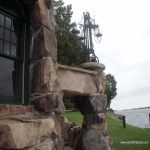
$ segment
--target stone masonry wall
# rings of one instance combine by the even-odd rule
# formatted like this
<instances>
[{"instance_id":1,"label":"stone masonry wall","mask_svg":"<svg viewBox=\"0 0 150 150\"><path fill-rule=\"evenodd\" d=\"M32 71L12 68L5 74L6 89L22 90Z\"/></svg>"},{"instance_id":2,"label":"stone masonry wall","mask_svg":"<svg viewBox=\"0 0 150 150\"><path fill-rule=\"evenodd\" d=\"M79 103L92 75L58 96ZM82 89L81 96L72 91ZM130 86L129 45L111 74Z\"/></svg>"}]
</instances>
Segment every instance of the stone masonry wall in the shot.
<instances>
[{"instance_id":1,"label":"stone masonry wall","mask_svg":"<svg viewBox=\"0 0 150 150\"><path fill-rule=\"evenodd\" d=\"M29 82L30 86L29 88L30 98L30 106L14 105L0 105L0 149L11 149L34 150L64 150L64 144L62 136L62 123L65 118L60 116L60 114L66 111L63 102L62 103L63 94L60 90L60 86L57 77L56 73L57 59L57 43L55 35L55 30L54 7L54 0L24 0L28 5L30 17L30 78Z\"/></svg>"},{"instance_id":2,"label":"stone masonry wall","mask_svg":"<svg viewBox=\"0 0 150 150\"><path fill-rule=\"evenodd\" d=\"M106 117L105 119L105 114L107 110L107 97L104 93L105 89L105 84L106 80L105 75L103 71L106 67L104 65L96 62L88 62L83 64L82 64L77 67L70 67L62 65L58 65L58 71L57 71L59 82L60 80L60 89L65 91L64 92L67 97L70 93L70 95L75 96L75 107L78 108L83 116L83 121L82 125L78 125L75 123L71 123L66 120L63 122L62 131L64 138L65 144L68 145L68 150L71 150L71 148L77 150L112 150L114 149L112 140L109 136L107 126Z\"/></svg>"},{"instance_id":3,"label":"stone masonry wall","mask_svg":"<svg viewBox=\"0 0 150 150\"><path fill-rule=\"evenodd\" d=\"M105 66L98 63L88 63L82 64L77 67L97 72L92 75L86 75L91 81L94 88L93 93L84 93L84 90L79 91L76 97L75 104L83 116L83 123L80 129L78 127L71 130L72 124L67 122L65 117L61 116L60 114L65 112L65 108L62 100L65 90L61 88L59 80L57 76L57 43L55 35L54 3L54 0L24 0L28 5L30 16L30 66L29 93L29 106L17 105L0 105L0 149L29 150L70 150L73 148L65 147L65 142L66 138L70 141L70 145L76 150L113 150L113 144L108 134L106 121L104 113L106 112L106 95L104 95L105 83L105 76L103 72ZM75 136L74 131L77 131ZM66 89L70 92L72 90ZM70 132L67 132L69 128ZM68 74L67 78L69 78Z\"/></svg>"},{"instance_id":4,"label":"stone masonry wall","mask_svg":"<svg viewBox=\"0 0 150 150\"><path fill-rule=\"evenodd\" d=\"M0 105L0 150L10 149L33 150L63 150L64 144L64 142L62 136L62 131L61 131L64 118L59 115L57 115L53 112L54 113L48 113L36 111L34 110L34 106L30 105L29 106L13 105Z\"/></svg>"}]
</instances>

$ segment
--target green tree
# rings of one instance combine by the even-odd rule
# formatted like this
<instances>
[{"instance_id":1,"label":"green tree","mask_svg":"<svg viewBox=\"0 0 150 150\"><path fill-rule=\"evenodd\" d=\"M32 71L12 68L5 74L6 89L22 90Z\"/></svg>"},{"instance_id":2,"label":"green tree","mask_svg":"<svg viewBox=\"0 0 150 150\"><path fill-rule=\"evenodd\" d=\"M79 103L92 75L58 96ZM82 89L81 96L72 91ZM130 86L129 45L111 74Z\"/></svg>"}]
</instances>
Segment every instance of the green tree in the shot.
<instances>
[{"instance_id":1,"label":"green tree","mask_svg":"<svg viewBox=\"0 0 150 150\"><path fill-rule=\"evenodd\" d=\"M75 27L76 29L76 24L75 22L71 23L72 13L73 15L72 6L73 5L70 5L64 6L64 4L63 0L58 0L54 2L55 12L56 30L55 32L57 40L57 44L58 54L57 53L58 63L60 64L72 66L75 66L80 64L83 63L85 56L83 48L83 44L79 39L79 37L71 32Z\"/></svg>"},{"instance_id":2,"label":"green tree","mask_svg":"<svg viewBox=\"0 0 150 150\"><path fill-rule=\"evenodd\" d=\"M117 83L113 75L109 74L107 74L106 77L106 86L105 93L107 96L107 106L110 110L110 105L111 101L117 94L117 88L116 87Z\"/></svg>"}]
</instances>

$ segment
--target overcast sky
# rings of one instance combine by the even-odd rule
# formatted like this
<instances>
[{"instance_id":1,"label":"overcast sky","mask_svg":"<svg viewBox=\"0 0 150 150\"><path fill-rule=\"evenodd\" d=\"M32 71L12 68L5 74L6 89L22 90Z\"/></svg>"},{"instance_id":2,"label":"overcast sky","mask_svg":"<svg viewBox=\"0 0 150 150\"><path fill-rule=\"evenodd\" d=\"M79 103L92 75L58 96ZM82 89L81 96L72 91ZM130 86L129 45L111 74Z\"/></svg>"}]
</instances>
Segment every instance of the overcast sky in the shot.
<instances>
[{"instance_id":1,"label":"overcast sky","mask_svg":"<svg viewBox=\"0 0 150 150\"><path fill-rule=\"evenodd\" d=\"M117 82L117 96L112 100L111 109L118 110L134 108L141 107L150 106L150 0L91 0L82 0L78 1L72 0L63 0L65 3L65 5L72 4L73 16L72 21L76 21L78 23L81 19L84 12L88 11L93 19L95 15L96 23L100 25L100 30L103 35L101 44L94 44L95 53L99 57L100 63L103 63L106 67L105 74L111 73L114 76Z\"/></svg>"}]
</instances>

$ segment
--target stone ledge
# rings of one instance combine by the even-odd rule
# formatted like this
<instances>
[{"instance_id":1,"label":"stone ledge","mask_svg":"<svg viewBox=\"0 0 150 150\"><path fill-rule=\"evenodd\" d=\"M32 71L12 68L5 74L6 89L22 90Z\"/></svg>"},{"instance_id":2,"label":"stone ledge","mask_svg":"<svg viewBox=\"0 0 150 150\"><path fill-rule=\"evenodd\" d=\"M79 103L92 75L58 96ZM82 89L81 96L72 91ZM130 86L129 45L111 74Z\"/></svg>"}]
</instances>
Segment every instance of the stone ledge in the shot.
<instances>
[{"instance_id":1,"label":"stone ledge","mask_svg":"<svg viewBox=\"0 0 150 150\"><path fill-rule=\"evenodd\" d=\"M57 75L60 85L60 90L64 91L64 94L67 95L88 95L96 93L98 91L93 80L92 76L96 76L97 75L92 75L88 73L77 71L75 71L67 69L63 69L59 68L57 71Z\"/></svg>"},{"instance_id":2,"label":"stone ledge","mask_svg":"<svg viewBox=\"0 0 150 150\"><path fill-rule=\"evenodd\" d=\"M16 106L18 105L10 105L9 108L10 112L9 115L14 115L21 114L25 114L26 112L25 111L25 107L20 105Z\"/></svg>"},{"instance_id":3,"label":"stone ledge","mask_svg":"<svg viewBox=\"0 0 150 150\"><path fill-rule=\"evenodd\" d=\"M19 105L10 105L0 104L0 117L7 116L15 115L26 114L28 112L33 112L34 108L34 106L32 105L25 106Z\"/></svg>"},{"instance_id":4,"label":"stone ledge","mask_svg":"<svg viewBox=\"0 0 150 150\"><path fill-rule=\"evenodd\" d=\"M47 138L51 134L54 129L55 124L53 119L52 118L42 119L24 119L26 118L18 119L13 118L9 119L1 119L0 122L0 134L1 132L0 140L0 147L1 147L9 149L19 149L34 145L39 144Z\"/></svg>"},{"instance_id":5,"label":"stone ledge","mask_svg":"<svg viewBox=\"0 0 150 150\"><path fill-rule=\"evenodd\" d=\"M95 68L99 68L105 70L105 65L101 63L95 62L88 62L81 64L76 67L82 68L86 69L84 68L88 69Z\"/></svg>"},{"instance_id":6,"label":"stone ledge","mask_svg":"<svg viewBox=\"0 0 150 150\"><path fill-rule=\"evenodd\" d=\"M81 72L91 74L97 75L97 72L95 71L90 71L88 70L75 67L67 66L59 64L58 65L58 69L64 69L68 70Z\"/></svg>"}]
</instances>

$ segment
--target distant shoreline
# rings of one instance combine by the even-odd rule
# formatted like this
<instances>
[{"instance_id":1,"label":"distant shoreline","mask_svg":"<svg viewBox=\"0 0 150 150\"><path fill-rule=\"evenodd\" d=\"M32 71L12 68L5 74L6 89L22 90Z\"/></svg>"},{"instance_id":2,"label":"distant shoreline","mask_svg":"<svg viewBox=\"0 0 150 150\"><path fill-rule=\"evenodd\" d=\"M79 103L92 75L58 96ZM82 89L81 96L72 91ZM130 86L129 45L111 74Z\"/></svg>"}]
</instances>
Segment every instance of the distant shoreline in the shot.
<instances>
[{"instance_id":1,"label":"distant shoreline","mask_svg":"<svg viewBox=\"0 0 150 150\"><path fill-rule=\"evenodd\" d=\"M138 108L127 109L121 110L114 110L114 112L117 111L124 111L133 110L146 109L150 109L150 106L146 107L142 107Z\"/></svg>"},{"instance_id":2,"label":"distant shoreline","mask_svg":"<svg viewBox=\"0 0 150 150\"><path fill-rule=\"evenodd\" d=\"M126 123L128 123L130 125L142 128L150 128L149 117L150 112L150 108L145 108L143 109L132 109L124 111L116 111L113 113L118 114L123 116L127 116L125 117Z\"/></svg>"}]
</instances>

